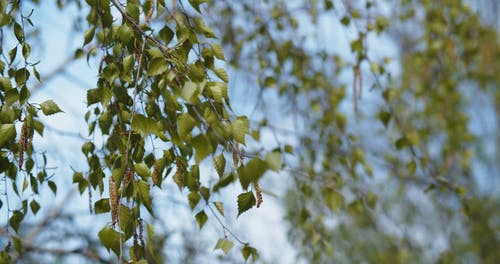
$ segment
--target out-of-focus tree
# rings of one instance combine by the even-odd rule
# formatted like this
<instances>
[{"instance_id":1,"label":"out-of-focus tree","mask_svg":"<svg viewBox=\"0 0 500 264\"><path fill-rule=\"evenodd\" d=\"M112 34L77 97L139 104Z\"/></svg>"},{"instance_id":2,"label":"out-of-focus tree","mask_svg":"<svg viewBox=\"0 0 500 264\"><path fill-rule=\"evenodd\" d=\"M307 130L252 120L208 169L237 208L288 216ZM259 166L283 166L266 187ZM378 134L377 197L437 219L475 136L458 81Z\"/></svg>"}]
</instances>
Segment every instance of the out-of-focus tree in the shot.
<instances>
[{"instance_id":1,"label":"out-of-focus tree","mask_svg":"<svg viewBox=\"0 0 500 264\"><path fill-rule=\"evenodd\" d=\"M251 88L259 90L259 102L263 107L277 96L279 103L274 102L255 121L264 130L271 130L282 142L277 142L285 149L286 139L292 138L295 155L285 164L284 173L293 176L286 199L290 239L297 247L303 260L314 263L363 262L374 263L468 262L498 263L499 231L498 118L500 97L498 67L499 43L494 21L480 15L497 4L492 1L327 1L243 1L239 6L227 1L215 1L212 9L224 15L214 17L235 74L246 74Z\"/></svg>"}]
</instances>

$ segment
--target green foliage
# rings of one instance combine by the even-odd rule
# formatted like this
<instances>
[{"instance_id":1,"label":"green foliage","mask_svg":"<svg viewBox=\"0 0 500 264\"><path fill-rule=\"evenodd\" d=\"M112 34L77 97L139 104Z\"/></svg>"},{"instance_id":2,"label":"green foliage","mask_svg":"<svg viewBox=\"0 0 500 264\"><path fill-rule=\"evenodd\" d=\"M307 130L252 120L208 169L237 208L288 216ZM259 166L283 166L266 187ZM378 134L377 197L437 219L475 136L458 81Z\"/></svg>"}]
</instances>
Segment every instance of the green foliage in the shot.
<instances>
[{"instance_id":1,"label":"green foliage","mask_svg":"<svg viewBox=\"0 0 500 264\"><path fill-rule=\"evenodd\" d=\"M87 63L97 65L97 82L86 93L88 138L81 148L87 167L72 174L80 193L98 194L89 203L95 214L108 214L110 221L98 234L101 244L124 262L161 263L161 257L154 255L157 238L151 225L160 210L154 190L161 191L176 183L201 230L209 220L210 211L221 225L224 235L214 246L226 254L234 247L219 217L229 213L214 195L238 180L243 190L237 197L238 216L262 202L261 178L268 172L284 173L293 182L279 183L271 192L290 185L286 198L290 236L306 263L360 263L457 262L465 257L485 263L498 263L498 228L492 219L498 218L498 198L486 199L477 186L476 165L489 160L487 148L500 148L497 140L474 131L473 112L490 106L494 122L498 119L498 57L500 50L497 31L483 23L478 14L462 1L392 1L390 11L377 1L313 1L297 9L285 1L270 1L261 5L246 1L148 1L76 0L86 19L82 34L83 47L75 52L76 59L86 57ZM40 112L51 120L56 113L65 114L54 100L32 102L31 93L41 78L32 55L33 42L29 35L36 24L18 1L0 1L0 24L2 36L14 43L11 47L2 46L0 64L0 175L13 195L20 199L16 208L8 208L9 239L20 254L22 221L30 214L39 214L44 205L37 196L46 185L55 195L58 187L47 172L45 155L37 147L35 133L44 137L45 124L39 118ZM247 84L259 88L259 103L278 97L270 115L263 106L252 118L234 113L229 101L228 82L233 71L243 72L252 80ZM433 257L425 252L433 246L431 239L423 242L410 230L429 230L428 238L451 237L448 248ZM342 45L325 41L322 21L332 22L350 34ZM272 150L256 149L250 138L260 141L264 130L271 130L277 142ZM235 237L245 260L258 258L257 249ZM399 57L390 59L378 45L388 40L401 51ZM293 140L281 142L277 121L282 121ZM11 262L11 251L0 252L0 262ZM391 73L391 59L400 66L401 74ZM393 222L397 232L390 232L382 227ZM491 106L478 101L481 95L491 101ZM486 167L497 168L498 160L493 159ZM7 206L2 196L0 208ZM303 33L306 26L313 32Z\"/></svg>"}]
</instances>

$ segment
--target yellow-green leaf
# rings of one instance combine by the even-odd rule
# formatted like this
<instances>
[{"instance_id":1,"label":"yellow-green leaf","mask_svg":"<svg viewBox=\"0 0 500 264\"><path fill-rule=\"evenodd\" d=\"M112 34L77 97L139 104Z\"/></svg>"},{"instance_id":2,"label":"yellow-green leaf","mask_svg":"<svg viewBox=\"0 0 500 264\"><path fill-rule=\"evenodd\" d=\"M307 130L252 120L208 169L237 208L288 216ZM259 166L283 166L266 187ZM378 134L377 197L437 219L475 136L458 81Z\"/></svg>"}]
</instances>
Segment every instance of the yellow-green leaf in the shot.
<instances>
[{"instance_id":1,"label":"yellow-green leaf","mask_svg":"<svg viewBox=\"0 0 500 264\"><path fill-rule=\"evenodd\" d=\"M247 117L245 116L239 116L238 118L231 123L233 135L234 139L238 142L244 145L245 145L245 135L249 133L249 121Z\"/></svg>"},{"instance_id":2,"label":"yellow-green leaf","mask_svg":"<svg viewBox=\"0 0 500 264\"><path fill-rule=\"evenodd\" d=\"M267 154L265 159L268 165L269 169L276 171L279 171L280 167L281 169L282 159L282 154L279 152L271 152Z\"/></svg>"},{"instance_id":3,"label":"yellow-green leaf","mask_svg":"<svg viewBox=\"0 0 500 264\"><path fill-rule=\"evenodd\" d=\"M219 177L222 177L224 173L226 162L225 158L223 154L221 154L219 155L214 157L213 160L213 164L216 171Z\"/></svg>"},{"instance_id":4,"label":"yellow-green leaf","mask_svg":"<svg viewBox=\"0 0 500 264\"><path fill-rule=\"evenodd\" d=\"M226 254L231 250L234 245L235 244L231 241L225 238L222 238L218 240L214 249L215 250L220 249Z\"/></svg>"},{"instance_id":5,"label":"yellow-green leaf","mask_svg":"<svg viewBox=\"0 0 500 264\"><path fill-rule=\"evenodd\" d=\"M220 60L225 60L224 53L221 45L217 43L213 43L209 45L212 47L212 48L214 52L216 58Z\"/></svg>"},{"instance_id":6,"label":"yellow-green leaf","mask_svg":"<svg viewBox=\"0 0 500 264\"><path fill-rule=\"evenodd\" d=\"M191 131L194 127L196 123L195 119L190 115L187 113L182 113L177 119L177 130L178 134L181 139L185 138Z\"/></svg>"},{"instance_id":7,"label":"yellow-green leaf","mask_svg":"<svg viewBox=\"0 0 500 264\"><path fill-rule=\"evenodd\" d=\"M0 147L1 147L8 142L16 138L16 132L14 124L0 124Z\"/></svg>"},{"instance_id":8,"label":"yellow-green leaf","mask_svg":"<svg viewBox=\"0 0 500 264\"><path fill-rule=\"evenodd\" d=\"M51 115L59 112L63 112L56 103L52 100L48 100L40 104L41 109L44 114L47 115Z\"/></svg>"},{"instance_id":9,"label":"yellow-green leaf","mask_svg":"<svg viewBox=\"0 0 500 264\"><path fill-rule=\"evenodd\" d=\"M148 167L145 163L138 163L134 164L134 169L136 173L144 179L147 179L151 175L150 171Z\"/></svg>"},{"instance_id":10,"label":"yellow-green leaf","mask_svg":"<svg viewBox=\"0 0 500 264\"><path fill-rule=\"evenodd\" d=\"M120 255L120 235L117 231L113 230L110 226L106 225L104 228L99 231L98 236L101 242L108 251L111 249L116 255Z\"/></svg>"},{"instance_id":11,"label":"yellow-green leaf","mask_svg":"<svg viewBox=\"0 0 500 264\"><path fill-rule=\"evenodd\" d=\"M217 201L213 202L213 203L219 213L223 216L224 216L224 210L223 203L219 201Z\"/></svg>"}]
</instances>

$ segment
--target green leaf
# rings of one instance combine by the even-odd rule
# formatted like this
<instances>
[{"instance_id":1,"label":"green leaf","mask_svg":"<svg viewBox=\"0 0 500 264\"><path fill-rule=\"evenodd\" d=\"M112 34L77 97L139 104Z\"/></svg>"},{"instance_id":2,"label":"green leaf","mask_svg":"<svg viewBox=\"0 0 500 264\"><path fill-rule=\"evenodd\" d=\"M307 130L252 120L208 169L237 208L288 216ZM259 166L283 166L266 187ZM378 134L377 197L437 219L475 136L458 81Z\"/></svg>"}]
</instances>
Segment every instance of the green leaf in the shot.
<instances>
[{"instance_id":1,"label":"green leaf","mask_svg":"<svg viewBox=\"0 0 500 264\"><path fill-rule=\"evenodd\" d=\"M148 182L141 180L138 183L139 193L141 200L142 204L144 205L151 215L155 215L154 214L152 207L152 201L150 195L150 186Z\"/></svg>"},{"instance_id":2,"label":"green leaf","mask_svg":"<svg viewBox=\"0 0 500 264\"><path fill-rule=\"evenodd\" d=\"M238 216L242 214L244 212L255 206L256 202L256 200L252 191L248 191L250 192L243 193L239 195L238 196L237 200L238 210Z\"/></svg>"},{"instance_id":3,"label":"green leaf","mask_svg":"<svg viewBox=\"0 0 500 264\"><path fill-rule=\"evenodd\" d=\"M242 186L242 188L246 190L251 182L254 182L259 180L264 174L269 167L269 166L267 162L257 157L253 159L248 162L243 166L238 169L239 179Z\"/></svg>"},{"instance_id":4,"label":"green leaf","mask_svg":"<svg viewBox=\"0 0 500 264\"><path fill-rule=\"evenodd\" d=\"M135 1L128 1L127 5L126 6L126 13L132 18L133 18L136 23L139 23L140 11L140 10L137 4L135 4ZM106 5L109 6L109 5L110 4Z\"/></svg>"},{"instance_id":5,"label":"green leaf","mask_svg":"<svg viewBox=\"0 0 500 264\"><path fill-rule=\"evenodd\" d=\"M226 162L225 158L223 154L221 154L219 155L214 157L213 160L213 164L216 171L220 179L223 176L225 168Z\"/></svg>"},{"instance_id":6,"label":"green leaf","mask_svg":"<svg viewBox=\"0 0 500 264\"><path fill-rule=\"evenodd\" d=\"M265 159L267 163L269 169L276 171L279 171L281 167L282 161L282 154L279 152L271 152L267 154Z\"/></svg>"},{"instance_id":7,"label":"green leaf","mask_svg":"<svg viewBox=\"0 0 500 264\"><path fill-rule=\"evenodd\" d=\"M123 69L126 74L130 73L131 72L133 68L134 60L133 55L127 55L123 60Z\"/></svg>"},{"instance_id":8,"label":"green leaf","mask_svg":"<svg viewBox=\"0 0 500 264\"><path fill-rule=\"evenodd\" d=\"M97 214L106 213L110 211L110 207L109 200L108 198L104 198L99 200L94 203L94 210L95 214Z\"/></svg>"},{"instance_id":9,"label":"green leaf","mask_svg":"<svg viewBox=\"0 0 500 264\"><path fill-rule=\"evenodd\" d=\"M192 165L190 169L188 174L186 175L185 182L185 186L187 186L189 190L194 191L198 191L199 187L199 166L197 165Z\"/></svg>"},{"instance_id":10,"label":"green leaf","mask_svg":"<svg viewBox=\"0 0 500 264\"><path fill-rule=\"evenodd\" d=\"M177 119L177 131L180 138L183 139L189 134L194 127L196 123L195 119L191 117L192 116L187 113L182 113Z\"/></svg>"},{"instance_id":11,"label":"green leaf","mask_svg":"<svg viewBox=\"0 0 500 264\"><path fill-rule=\"evenodd\" d=\"M123 25L119 26L116 32L117 39L122 43L122 44L127 45L133 37L134 35L134 33L132 29L126 24L121 24Z\"/></svg>"},{"instance_id":12,"label":"green leaf","mask_svg":"<svg viewBox=\"0 0 500 264\"><path fill-rule=\"evenodd\" d=\"M121 254L120 253L120 235L117 231L113 230L110 226L106 225L104 228L99 231L98 236L101 242L108 251L108 253L110 249L117 255Z\"/></svg>"},{"instance_id":13,"label":"green leaf","mask_svg":"<svg viewBox=\"0 0 500 264\"><path fill-rule=\"evenodd\" d=\"M167 44L173 39L174 33L168 26L164 26L159 32L159 36L161 40L162 40Z\"/></svg>"},{"instance_id":14,"label":"green leaf","mask_svg":"<svg viewBox=\"0 0 500 264\"><path fill-rule=\"evenodd\" d=\"M208 95L213 99L218 102L222 102L223 97L224 98L228 98L228 93L227 84L222 82L208 82L206 86L206 91L208 91Z\"/></svg>"},{"instance_id":15,"label":"green leaf","mask_svg":"<svg viewBox=\"0 0 500 264\"><path fill-rule=\"evenodd\" d=\"M100 101L102 94L102 89L100 88L93 88L95 89L91 89L87 90L87 106L89 106L96 103Z\"/></svg>"},{"instance_id":16,"label":"green leaf","mask_svg":"<svg viewBox=\"0 0 500 264\"><path fill-rule=\"evenodd\" d=\"M199 6L203 3L207 2L207 0L189 0L189 2L194 9L201 13L200 8L199 10Z\"/></svg>"},{"instance_id":17,"label":"green leaf","mask_svg":"<svg viewBox=\"0 0 500 264\"><path fill-rule=\"evenodd\" d=\"M158 126L158 123L153 119L145 116L141 114L136 114L134 117L132 124L132 129L144 135L150 134L154 134L157 135L163 132L161 130Z\"/></svg>"},{"instance_id":18,"label":"green leaf","mask_svg":"<svg viewBox=\"0 0 500 264\"><path fill-rule=\"evenodd\" d=\"M220 249L226 254L231 250L234 245L235 244L231 241L225 238L222 238L218 240L214 249L215 250Z\"/></svg>"},{"instance_id":19,"label":"green leaf","mask_svg":"<svg viewBox=\"0 0 500 264\"><path fill-rule=\"evenodd\" d=\"M350 18L346 16L344 16L340 21L344 26L348 26L350 23Z\"/></svg>"},{"instance_id":20,"label":"green leaf","mask_svg":"<svg viewBox=\"0 0 500 264\"><path fill-rule=\"evenodd\" d=\"M24 217L24 214L20 211L16 210L16 212L15 210L9 220L9 224L14 230L17 234L20 224Z\"/></svg>"},{"instance_id":21,"label":"green leaf","mask_svg":"<svg viewBox=\"0 0 500 264\"><path fill-rule=\"evenodd\" d=\"M415 161L413 160L411 161L407 164L407 168L410 176L414 176L416 169L416 165L417 165Z\"/></svg>"},{"instance_id":22,"label":"green leaf","mask_svg":"<svg viewBox=\"0 0 500 264\"><path fill-rule=\"evenodd\" d=\"M391 117L391 113L386 111L380 111L378 116L379 118L386 128L387 128L389 122Z\"/></svg>"},{"instance_id":23,"label":"green leaf","mask_svg":"<svg viewBox=\"0 0 500 264\"><path fill-rule=\"evenodd\" d=\"M41 136L43 136L44 127L45 127L43 123L37 120L33 120L33 126L36 132Z\"/></svg>"},{"instance_id":24,"label":"green leaf","mask_svg":"<svg viewBox=\"0 0 500 264\"><path fill-rule=\"evenodd\" d=\"M343 205L344 201L344 197L339 193L328 187L323 189L322 193L325 203L330 210L334 211L338 211L341 206Z\"/></svg>"},{"instance_id":25,"label":"green leaf","mask_svg":"<svg viewBox=\"0 0 500 264\"><path fill-rule=\"evenodd\" d=\"M10 79L11 78L5 77L0 77L0 90L3 91L8 91L12 89L12 85Z\"/></svg>"},{"instance_id":26,"label":"green leaf","mask_svg":"<svg viewBox=\"0 0 500 264\"><path fill-rule=\"evenodd\" d=\"M250 246L246 245L242 248L242 254L246 262L251 255L252 259L253 260L255 260L256 259L258 254L256 249Z\"/></svg>"},{"instance_id":27,"label":"green leaf","mask_svg":"<svg viewBox=\"0 0 500 264\"><path fill-rule=\"evenodd\" d=\"M225 60L224 53L221 45L217 43L211 43L210 45L214 52L216 58L220 60Z\"/></svg>"},{"instance_id":28,"label":"green leaf","mask_svg":"<svg viewBox=\"0 0 500 264\"><path fill-rule=\"evenodd\" d=\"M228 82L229 81L229 77L226 71L224 70L226 69L220 68L216 68L218 69L214 69L213 71L219 78L225 82Z\"/></svg>"},{"instance_id":29,"label":"green leaf","mask_svg":"<svg viewBox=\"0 0 500 264\"><path fill-rule=\"evenodd\" d=\"M213 202L213 203L219 213L223 216L224 216L224 210L223 203L219 201L217 201Z\"/></svg>"},{"instance_id":30,"label":"green leaf","mask_svg":"<svg viewBox=\"0 0 500 264\"><path fill-rule=\"evenodd\" d=\"M196 83L192 82L186 82L183 87L182 91L181 92L181 97L185 100L189 102L193 102L195 101L198 94L197 95L198 86Z\"/></svg>"},{"instance_id":31,"label":"green leaf","mask_svg":"<svg viewBox=\"0 0 500 264\"><path fill-rule=\"evenodd\" d=\"M50 189L51 189L54 194L54 196L57 192L57 185L52 181L48 181L48 185Z\"/></svg>"},{"instance_id":32,"label":"green leaf","mask_svg":"<svg viewBox=\"0 0 500 264\"><path fill-rule=\"evenodd\" d=\"M95 27L91 27L91 28L87 30L84 34L84 44L83 44L84 46L90 42L91 42L95 34Z\"/></svg>"},{"instance_id":33,"label":"green leaf","mask_svg":"<svg viewBox=\"0 0 500 264\"><path fill-rule=\"evenodd\" d=\"M245 135L249 133L249 121L247 117L245 116L239 116L238 118L231 123L233 135L234 139L238 142L244 145L245 145Z\"/></svg>"},{"instance_id":34,"label":"green leaf","mask_svg":"<svg viewBox=\"0 0 500 264\"><path fill-rule=\"evenodd\" d=\"M150 63L149 68L147 74L150 76L158 75L163 73L168 70L168 66L167 61L163 58L154 58Z\"/></svg>"},{"instance_id":35,"label":"green leaf","mask_svg":"<svg viewBox=\"0 0 500 264\"><path fill-rule=\"evenodd\" d=\"M230 174L224 177L220 178L218 182L214 185L213 190L215 192L219 191L218 190L227 186L231 183L236 179L236 175L234 173L230 173Z\"/></svg>"},{"instance_id":36,"label":"green leaf","mask_svg":"<svg viewBox=\"0 0 500 264\"><path fill-rule=\"evenodd\" d=\"M201 198L201 197L198 192L194 191L193 191L188 195L188 199L189 203L191 209L194 209L199 202Z\"/></svg>"},{"instance_id":37,"label":"green leaf","mask_svg":"<svg viewBox=\"0 0 500 264\"><path fill-rule=\"evenodd\" d=\"M20 44L24 42L24 33L23 28L20 24L16 23L14 23L14 32L16 37Z\"/></svg>"},{"instance_id":38,"label":"green leaf","mask_svg":"<svg viewBox=\"0 0 500 264\"><path fill-rule=\"evenodd\" d=\"M195 159L196 163L199 163L210 154L212 153L214 149L206 135L200 134L193 138L191 143L193 147L195 150Z\"/></svg>"},{"instance_id":39,"label":"green leaf","mask_svg":"<svg viewBox=\"0 0 500 264\"><path fill-rule=\"evenodd\" d=\"M16 132L14 124L0 124L0 148L5 145L6 145L7 142L14 140L16 136Z\"/></svg>"},{"instance_id":40,"label":"green leaf","mask_svg":"<svg viewBox=\"0 0 500 264\"><path fill-rule=\"evenodd\" d=\"M410 144L409 140L405 137L402 137L398 139L395 143L396 149L399 150L400 150L410 145Z\"/></svg>"},{"instance_id":41,"label":"green leaf","mask_svg":"<svg viewBox=\"0 0 500 264\"><path fill-rule=\"evenodd\" d=\"M40 104L41 109L44 114L47 115L51 115L59 112L63 112L56 103L52 100L48 100Z\"/></svg>"},{"instance_id":42,"label":"green leaf","mask_svg":"<svg viewBox=\"0 0 500 264\"><path fill-rule=\"evenodd\" d=\"M73 183L78 183L78 188L81 195L85 190L88 185L88 181L84 178L82 173L80 172L74 172L73 177Z\"/></svg>"},{"instance_id":43,"label":"green leaf","mask_svg":"<svg viewBox=\"0 0 500 264\"><path fill-rule=\"evenodd\" d=\"M124 239L126 240L132 236L135 228L134 225L134 219L132 211L129 207L122 205L120 205L119 213L120 227L121 230L124 231L125 236Z\"/></svg>"},{"instance_id":44,"label":"green leaf","mask_svg":"<svg viewBox=\"0 0 500 264\"><path fill-rule=\"evenodd\" d=\"M201 187L200 189L200 193L203 198L206 202L208 202L210 197L210 189L206 187Z\"/></svg>"},{"instance_id":45,"label":"green leaf","mask_svg":"<svg viewBox=\"0 0 500 264\"><path fill-rule=\"evenodd\" d=\"M201 211L195 215L195 218L198 224L200 229L204 226L208 219L208 218L205 212L203 210Z\"/></svg>"},{"instance_id":46,"label":"green leaf","mask_svg":"<svg viewBox=\"0 0 500 264\"><path fill-rule=\"evenodd\" d=\"M205 37L210 38L217 38L217 37L211 28L206 25L203 19L199 17L196 17L193 19L196 27Z\"/></svg>"},{"instance_id":47,"label":"green leaf","mask_svg":"<svg viewBox=\"0 0 500 264\"><path fill-rule=\"evenodd\" d=\"M134 165L134 169L136 173L144 179L147 179L151 174L148 166L144 163L137 163L135 164Z\"/></svg>"},{"instance_id":48,"label":"green leaf","mask_svg":"<svg viewBox=\"0 0 500 264\"><path fill-rule=\"evenodd\" d=\"M5 100L6 106L10 106L11 105L15 102L19 100L19 94L17 90L15 89L11 89L5 92Z\"/></svg>"},{"instance_id":49,"label":"green leaf","mask_svg":"<svg viewBox=\"0 0 500 264\"><path fill-rule=\"evenodd\" d=\"M40 208L40 207L39 203L35 200L33 199L30 203L30 208L34 215L36 215Z\"/></svg>"}]
</instances>

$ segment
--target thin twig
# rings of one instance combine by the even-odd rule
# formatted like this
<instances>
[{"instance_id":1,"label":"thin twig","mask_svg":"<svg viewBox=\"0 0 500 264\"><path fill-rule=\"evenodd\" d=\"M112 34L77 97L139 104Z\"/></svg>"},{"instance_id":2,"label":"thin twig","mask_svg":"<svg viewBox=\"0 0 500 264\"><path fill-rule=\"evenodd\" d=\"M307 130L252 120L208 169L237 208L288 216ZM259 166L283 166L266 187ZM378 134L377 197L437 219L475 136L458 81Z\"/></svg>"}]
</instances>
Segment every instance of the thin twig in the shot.
<instances>
[{"instance_id":1,"label":"thin twig","mask_svg":"<svg viewBox=\"0 0 500 264\"><path fill-rule=\"evenodd\" d=\"M243 245L248 245L249 243L243 241L236 236L222 221L215 212L213 208L212 208L210 204L207 204L207 205L211 212L215 217L221 226L224 232L225 235L226 231L238 242Z\"/></svg>"}]
</instances>

